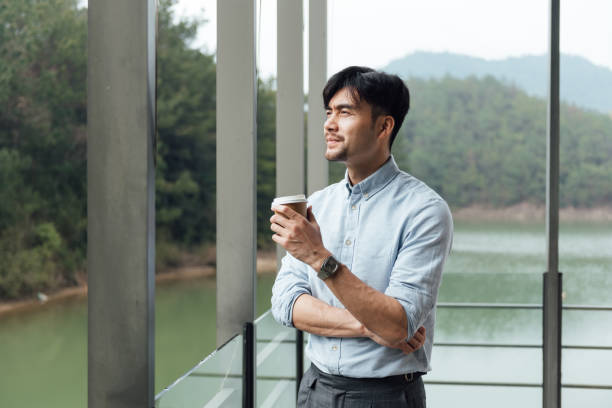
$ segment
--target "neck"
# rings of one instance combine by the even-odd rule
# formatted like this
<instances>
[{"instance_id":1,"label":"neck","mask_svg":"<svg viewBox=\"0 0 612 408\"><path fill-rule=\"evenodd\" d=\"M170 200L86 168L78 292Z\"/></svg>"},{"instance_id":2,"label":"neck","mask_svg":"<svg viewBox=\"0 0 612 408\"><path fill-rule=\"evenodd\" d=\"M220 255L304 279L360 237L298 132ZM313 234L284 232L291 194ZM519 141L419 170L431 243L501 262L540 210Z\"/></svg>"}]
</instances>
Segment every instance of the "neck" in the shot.
<instances>
[{"instance_id":1,"label":"neck","mask_svg":"<svg viewBox=\"0 0 612 408\"><path fill-rule=\"evenodd\" d=\"M378 157L377 159L366 162L359 165L354 165L347 163L348 176L350 181L351 185L355 185L359 183L375 172L386 163L390 156L390 154L386 154L386 155Z\"/></svg>"}]
</instances>

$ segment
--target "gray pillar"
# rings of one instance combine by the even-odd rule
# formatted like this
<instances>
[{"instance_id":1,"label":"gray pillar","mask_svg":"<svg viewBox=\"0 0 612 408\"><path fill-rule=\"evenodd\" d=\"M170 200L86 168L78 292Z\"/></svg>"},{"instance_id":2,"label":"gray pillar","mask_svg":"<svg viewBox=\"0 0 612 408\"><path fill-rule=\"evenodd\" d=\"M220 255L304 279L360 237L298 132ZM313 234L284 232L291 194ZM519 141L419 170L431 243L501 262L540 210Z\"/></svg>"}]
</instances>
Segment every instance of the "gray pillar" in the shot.
<instances>
[{"instance_id":1,"label":"gray pillar","mask_svg":"<svg viewBox=\"0 0 612 408\"><path fill-rule=\"evenodd\" d=\"M561 407L561 363L562 277L558 270L558 238L559 216L559 39L560 11L559 0L550 0L549 75L548 109L547 126L547 168L546 209L547 261L547 271L544 275L543 318L543 406L546 408Z\"/></svg>"},{"instance_id":2,"label":"gray pillar","mask_svg":"<svg viewBox=\"0 0 612 408\"><path fill-rule=\"evenodd\" d=\"M216 156L217 210L217 346L224 344L233 334L241 333L245 322L251 322L255 319L256 263L256 79L255 52L255 0L224 0L217 3L217 129Z\"/></svg>"},{"instance_id":3,"label":"gray pillar","mask_svg":"<svg viewBox=\"0 0 612 408\"><path fill-rule=\"evenodd\" d=\"M304 150L304 104L303 81L303 5L302 0L285 0L277 2L277 83L276 118L276 196L301 194L305 193ZM281 257L284 253L283 247L277 246L277 256Z\"/></svg>"},{"instance_id":4,"label":"gray pillar","mask_svg":"<svg viewBox=\"0 0 612 408\"><path fill-rule=\"evenodd\" d=\"M308 144L307 155L307 178L308 186L307 190L309 195L318 190L328 186L328 163L324 156L326 148L324 137L323 127L325 120L325 111L322 100L322 91L327 79L327 0L310 0L309 5L309 76L307 140Z\"/></svg>"},{"instance_id":5,"label":"gray pillar","mask_svg":"<svg viewBox=\"0 0 612 408\"><path fill-rule=\"evenodd\" d=\"M155 120L155 28L156 0L90 0L88 11L88 133L87 154L88 188L88 247L87 252L89 292L88 301L88 406L121 408L152 407L154 403L154 337L155 187L154 156Z\"/></svg>"}]
</instances>

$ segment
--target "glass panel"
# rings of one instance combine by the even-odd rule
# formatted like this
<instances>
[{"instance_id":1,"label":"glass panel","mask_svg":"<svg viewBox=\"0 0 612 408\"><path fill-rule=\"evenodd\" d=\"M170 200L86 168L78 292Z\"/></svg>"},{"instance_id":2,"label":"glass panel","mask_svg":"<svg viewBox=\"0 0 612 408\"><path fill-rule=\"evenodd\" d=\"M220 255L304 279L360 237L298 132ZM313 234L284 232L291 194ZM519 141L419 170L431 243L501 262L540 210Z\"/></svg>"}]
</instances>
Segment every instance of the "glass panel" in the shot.
<instances>
[{"instance_id":1,"label":"glass panel","mask_svg":"<svg viewBox=\"0 0 612 408\"><path fill-rule=\"evenodd\" d=\"M241 334L231 340L200 363L189 372L159 394L156 398L156 408L169 408L234 407L242 406L242 368L243 338Z\"/></svg>"},{"instance_id":2,"label":"glass panel","mask_svg":"<svg viewBox=\"0 0 612 408\"><path fill-rule=\"evenodd\" d=\"M611 51L612 31L608 18L612 13L612 2L598 0L585 3L575 0L561 0L560 46L561 50L560 65L560 223L559 268L563 275L563 289L562 296L564 305L612 306L612 182L612 55ZM602 347L598 349L564 349L562 353L562 408L583 407L587 400L590 407L608 407L612 400L612 311L565 310L563 314L562 331L562 346L579 346ZM569 388L578 385L595 387L602 386L609 389Z\"/></svg>"},{"instance_id":3,"label":"glass panel","mask_svg":"<svg viewBox=\"0 0 612 408\"><path fill-rule=\"evenodd\" d=\"M454 386L426 384L427 402L427 407L438 408L460 406L456 401L470 401L469 407L491 407L502 408L531 407L536 408L542 406L542 393L541 388L497 387L498 386Z\"/></svg>"},{"instance_id":4,"label":"glass panel","mask_svg":"<svg viewBox=\"0 0 612 408\"><path fill-rule=\"evenodd\" d=\"M0 6L0 393L0 407L25 407L74 408L87 406L87 287L86 264L87 242L87 29L87 0L55 0L51 1L3 0Z\"/></svg>"},{"instance_id":5,"label":"glass panel","mask_svg":"<svg viewBox=\"0 0 612 408\"><path fill-rule=\"evenodd\" d=\"M542 274L545 269L545 228L544 224L546 141L546 45L548 20L547 3L530 1L496 2L476 1L398 2L383 0L376 3L377 12L388 17L376 31L365 30L359 25L371 10L367 1L339 0L329 3L329 58L330 75L350 65L364 65L397 74L406 82L411 94L411 107L392 147L392 153L400 168L428 184L449 203L455 222L453 249L445 267L438 302L519 303L540 304L542 300ZM542 310L450 309L438 307L431 372L424 380L519 382L536 384L541 381L542 355L538 348L498 348L446 347L435 343L478 343L541 344ZM528 388L445 386L431 384L427 401L433 406L514 406L518 400L526 406L541 406L541 390ZM341 165L330 166L330 181L337 181L343 174ZM521 30L516 30L516 21L521 21Z\"/></svg>"},{"instance_id":6,"label":"glass panel","mask_svg":"<svg viewBox=\"0 0 612 408\"><path fill-rule=\"evenodd\" d=\"M542 354L540 349L516 348L483 348L468 346L470 347L436 347L436 355L432 365L435 369L430 372L424 380L428 382L445 381L511 383L540 385L542 380ZM496 364L491 364L492 360Z\"/></svg>"},{"instance_id":7,"label":"glass panel","mask_svg":"<svg viewBox=\"0 0 612 408\"><path fill-rule=\"evenodd\" d=\"M281 325L276 322L273 317L271 311L268 310L261 316L255 322L257 328L256 333L258 342L270 341L282 335L284 341L295 341L295 329L289 328Z\"/></svg>"},{"instance_id":8,"label":"glass panel","mask_svg":"<svg viewBox=\"0 0 612 408\"><path fill-rule=\"evenodd\" d=\"M527 310L523 309L491 309L483 308L471 309L438 307L436 324L435 343L455 342L466 343L493 343L541 345L542 339L542 311L538 309Z\"/></svg>"},{"instance_id":9,"label":"glass panel","mask_svg":"<svg viewBox=\"0 0 612 408\"><path fill-rule=\"evenodd\" d=\"M572 389L564 388L562 391L562 405L566 407L574 407L579 408L585 406L587 400L589 408L609 408L612 397L612 390L581 389Z\"/></svg>"},{"instance_id":10,"label":"glass panel","mask_svg":"<svg viewBox=\"0 0 612 408\"><path fill-rule=\"evenodd\" d=\"M612 366L612 350L592 350L570 349L565 349L562 354L563 364L562 368L563 374L563 384L580 385L603 385L612 388L612 373L609 371Z\"/></svg>"},{"instance_id":11,"label":"glass panel","mask_svg":"<svg viewBox=\"0 0 612 408\"><path fill-rule=\"evenodd\" d=\"M216 14L216 1L197 4L186 0L158 2L157 81L156 222L156 271L158 275L155 304L156 308L156 335L155 392L159 392L205 356L216 348L215 329L216 298L215 287L215 171L216 115L215 110L216 66L213 49L203 47L200 40L201 32L215 31L215 23L207 21Z\"/></svg>"},{"instance_id":12,"label":"glass panel","mask_svg":"<svg viewBox=\"0 0 612 408\"><path fill-rule=\"evenodd\" d=\"M296 392L295 377L293 380L279 379L281 380L274 379L270 380L257 378L257 407L262 408L270 408L274 407L293 408L296 406Z\"/></svg>"},{"instance_id":13,"label":"glass panel","mask_svg":"<svg viewBox=\"0 0 612 408\"><path fill-rule=\"evenodd\" d=\"M221 348L214 352L190 371L160 393L156 398L156 408L196 407L207 406L213 407L232 407L241 405L242 381L242 355L243 339L241 335L234 338ZM257 319L256 323L257 406L264 407L282 406L287 407L294 406L296 389L295 382L295 330L278 325L273 319L270 310ZM310 362L304 357L304 367L308 367Z\"/></svg>"},{"instance_id":14,"label":"glass panel","mask_svg":"<svg viewBox=\"0 0 612 408\"><path fill-rule=\"evenodd\" d=\"M562 327L563 335L563 345L601 347L612 347L612 330L608 329L612 327L612 311L572 310L564 310Z\"/></svg>"},{"instance_id":15,"label":"glass panel","mask_svg":"<svg viewBox=\"0 0 612 408\"><path fill-rule=\"evenodd\" d=\"M296 346L295 342L296 330L282 326L275 322L270 311L269 311L256 320L257 346L257 407L295 407L296 391L296 385L295 381L296 375ZM304 370L311 364L304 355Z\"/></svg>"}]
</instances>

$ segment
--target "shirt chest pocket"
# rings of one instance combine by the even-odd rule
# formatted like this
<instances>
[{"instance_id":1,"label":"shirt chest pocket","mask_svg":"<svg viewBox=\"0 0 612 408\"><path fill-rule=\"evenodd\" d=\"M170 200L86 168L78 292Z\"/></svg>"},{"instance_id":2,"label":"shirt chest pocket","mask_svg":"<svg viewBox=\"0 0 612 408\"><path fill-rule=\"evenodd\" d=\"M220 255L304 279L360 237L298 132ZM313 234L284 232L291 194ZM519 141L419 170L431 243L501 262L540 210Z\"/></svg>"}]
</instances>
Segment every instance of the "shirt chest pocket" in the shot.
<instances>
[{"instance_id":1,"label":"shirt chest pocket","mask_svg":"<svg viewBox=\"0 0 612 408\"><path fill-rule=\"evenodd\" d=\"M355 248L353 267L352 272L368 285L380 291L384 291L388 287L389 278L392 267L391 256L391 245L380 238L373 237L372 239L359 241Z\"/></svg>"}]
</instances>

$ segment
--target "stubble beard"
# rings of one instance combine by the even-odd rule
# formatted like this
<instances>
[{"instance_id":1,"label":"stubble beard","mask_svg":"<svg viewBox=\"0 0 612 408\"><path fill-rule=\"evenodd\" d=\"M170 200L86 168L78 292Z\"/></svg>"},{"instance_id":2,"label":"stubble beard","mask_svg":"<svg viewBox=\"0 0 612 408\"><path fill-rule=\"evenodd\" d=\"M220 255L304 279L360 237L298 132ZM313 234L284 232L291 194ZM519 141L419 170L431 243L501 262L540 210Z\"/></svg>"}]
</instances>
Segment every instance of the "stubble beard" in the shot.
<instances>
[{"instance_id":1,"label":"stubble beard","mask_svg":"<svg viewBox=\"0 0 612 408\"><path fill-rule=\"evenodd\" d=\"M325 157L328 161L333 162L345 162L347 157L347 152L346 147L342 146L341 148L337 150L333 150L327 149L325 153Z\"/></svg>"}]
</instances>

